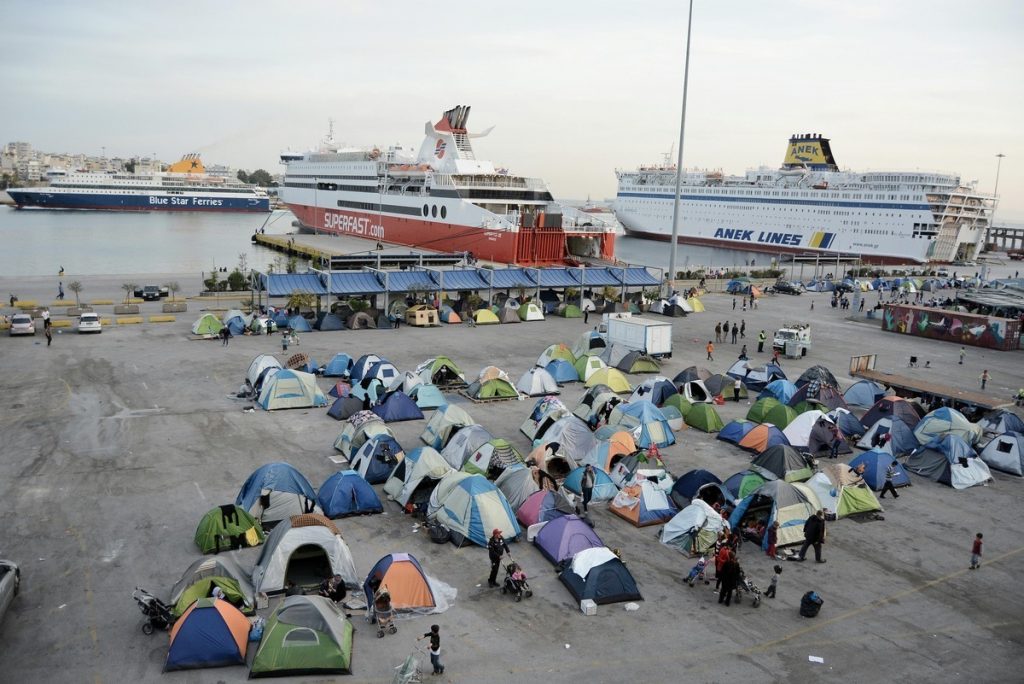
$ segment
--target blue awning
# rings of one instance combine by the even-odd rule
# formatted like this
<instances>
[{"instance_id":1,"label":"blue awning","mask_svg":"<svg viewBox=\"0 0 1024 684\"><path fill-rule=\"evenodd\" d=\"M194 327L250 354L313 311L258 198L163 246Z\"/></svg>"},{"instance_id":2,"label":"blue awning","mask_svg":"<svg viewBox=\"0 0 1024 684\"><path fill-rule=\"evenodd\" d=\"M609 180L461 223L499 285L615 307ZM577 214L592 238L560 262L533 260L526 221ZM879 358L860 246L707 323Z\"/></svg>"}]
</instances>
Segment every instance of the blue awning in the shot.
<instances>
[{"instance_id":1,"label":"blue awning","mask_svg":"<svg viewBox=\"0 0 1024 684\"><path fill-rule=\"evenodd\" d=\"M621 285L621 280L617 277L618 273L615 269L603 268L587 268L583 269L574 269L574 275L581 280L582 284L586 287L603 286L617 286Z\"/></svg>"},{"instance_id":2,"label":"blue awning","mask_svg":"<svg viewBox=\"0 0 1024 684\"><path fill-rule=\"evenodd\" d=\"M565 268L547 268L543 269L538 269L540 285L544 287L561 288L566 288L570 287L575 288L579 286L579 281L574 277L575 273L569 269Z\"/></svg>"},{"instance_id":3,"label":"blue awning","mask_svg":"<svg viewBox=\"0 0 1024 684\"><path fill-rule=\"evenodd\" d=\"M449 291L463 291L488 289L489 283L480 272L474 269L459 269L457 270L447 270L441 271L443 282L443 289ZM435 278L439 277L435 273Z\"/></svg>"},{"instance_id":4,"label":"blue awning","mask_svg":"<svg viewBox=\"0 0 1024 684\"><path fill-rule=\"evenodd\" d=\"M377 294L386 291L375 273L364 271L332 271L329 280L332 294L345 295Z\"/></svg>"},{"instance_id":5,"label":"blue awning","mask_svg":"<svg viewBox=\"0 0 1024 684\"><path fill-rule=\"evenodd\" d=\"M326 295L327 291L317 274L309 273L304 274L272 273L270 274L262 274L263 287L271 297L284 296L289 296L296 292L317 295Z\"/></svg>"},{"instance_id":6,"label":"blue awning","mask_svg":"<svg viewBox=\"0 0 1024 684\"><path fill-rule=\"evenodd\" d=\"M438 289L438 284L434 279L433 274L427 271L421 270L409 270L405 271L389 271L387 277L388 291L397 292L430 291Z\"/></svg>"},{"instance_id":7,"label":"blue awning","mask_svg":"<svg viewBox=\"0 0 1024 684\"><path fill-rule=\"evenodd\" d=\"M529 288L536 287L536 283L530 276L528 272L520 268L507 268L505 269L493 269L493 287L503 289L524 287L522 288ZM481 275L485 280L489 279L487 273L481 271Z\"/></svg>"},{"instance_id":8,"label":"blue awning","mask_svg":"<svg viewBox=\"0 0 1024 684\"><path fill-rule=\"evenodd\" d=\"M610 269L613 274L621 278L626 286L657 286L662 283L645 268L637 267L622 269Z\"/></svg>"}]
</instances>

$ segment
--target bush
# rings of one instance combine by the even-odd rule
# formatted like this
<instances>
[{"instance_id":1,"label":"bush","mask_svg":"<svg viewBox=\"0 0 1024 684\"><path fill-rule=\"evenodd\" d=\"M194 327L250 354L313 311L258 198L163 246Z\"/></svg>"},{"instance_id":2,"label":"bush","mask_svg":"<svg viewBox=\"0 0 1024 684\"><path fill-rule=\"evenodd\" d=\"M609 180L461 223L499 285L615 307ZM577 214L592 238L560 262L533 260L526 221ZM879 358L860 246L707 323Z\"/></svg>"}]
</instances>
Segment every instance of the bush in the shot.
<instances>
[{"instance_id":1,"label":"bush","mask_svg":"<svg viewBox=\"0 0 1024 684\"><path fill-rule=\"evenodd\" d=\"M235 291L239 291L248 289L247 284L247 280L244 274L236 268L227 276L227 284L230 290Z\"/></svg>"}]
</instances>

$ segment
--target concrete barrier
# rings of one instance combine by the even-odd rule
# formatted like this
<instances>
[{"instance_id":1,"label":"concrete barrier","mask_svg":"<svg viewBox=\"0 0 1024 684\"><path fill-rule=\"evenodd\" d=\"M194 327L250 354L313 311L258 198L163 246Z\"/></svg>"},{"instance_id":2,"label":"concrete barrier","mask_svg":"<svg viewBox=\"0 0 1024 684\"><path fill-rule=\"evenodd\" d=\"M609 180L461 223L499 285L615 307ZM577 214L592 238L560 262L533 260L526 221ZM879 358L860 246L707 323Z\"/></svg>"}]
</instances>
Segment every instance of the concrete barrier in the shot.
<instances>
[{"instance_id":1,"label":"concrete barrier","mask_svg":"<svg viewBox=\"0 0 1024 684\"><path fill-rule=\"evenodd\" d=\"M117 325L130 325L139 324L143 323L143 317L139 316L129 316L127 317L120 317L116 319Z\"/></svg>"},{"instance_id":2,"label":"concrete barrier","mask_svg":"<svg viewBox=\"0 0 1024 684\"><path fill-rule=\"evenodd\" d=\"M101 326L106 326L113 325L113 320L109 318L100 318Z\"/></svg>"},{"instance_id":3,"label":"concrete barrier","mask_svg":"<svg viewBox=\"0 0 1024 684\"><path fill-rule=\"evenodd\" d=\"M91 300L90 305L94 306L109 305L113 305L115 301L104 299Z\"/></svg>"},{"instance_id":4,"label":"concrete barrier","mask_svg":"<svg viewBox=\"0 0 1024 684\"><path fill-rule=\"evenodd\" d=\"M72 327L72 322L69 320L51 320L51 327L56 328L68 328Z\"/></svg>"},{"instance_id":5,"label":"concrete barrier","mask_svg":"<svg viewBox=\"0 0 1024 684\"><path fill-rule=\"evenodd\" d=\"M56 300L47 306L50 308L60 308L68 306L69 302L66 300Z\"/></svg>"},{"instance_id":6,"label":"concrete barrier","mask_svg":"<svg viewBox=\"0 0 1024 684\"><path fill-rule=\"evenodd\" d=\"M138 314L140 311L140 307L136 304L124 304L120 305L114 305L114 315L134 314Z\"/></svg>"},{"instance_id":7,"label":"concrete barrier","mask_svg":"<svg viewBox=\"0 0 1024 684\"><path fill-rule=\"evenodd\" d=\"M163 313L181 313L187 311L187 303L183 301L179 302L165 302L162 306Z\"/></svg>"},{"instance_id":8,"label":"concrete barrier","mask_svg":"<svg viewBox=\"0 0 1024 684\"><path fill-rule=\"evenodd\" d=\"M66 310L66 315L70 317L76 317L80 316L84 312L93 312L92 307L88 306L84 306L82 307L68 307Z\"/></svg>"},{"instance_id":9,"label":"concrete barrier","mask_svg":"<svg viewBox=\"0 0 1024 684\"><path fill-rule=\"evenodd\" d=\"M153 323L161 323L174 322L176 321L176 317L172 315L152 315L148 317L148 322Z\"/></svg>"},{"instance_id":10,"label":"concrete barrier","mask_svg":"<svg viewBox=\"0 0 1024 684\"><path fill-rule=\"evenodd\" d=\"M39 303L35 300L20 300L15 303L15 307L22 310L31 309L36 309Z\"/></svg>"}]
</instances>

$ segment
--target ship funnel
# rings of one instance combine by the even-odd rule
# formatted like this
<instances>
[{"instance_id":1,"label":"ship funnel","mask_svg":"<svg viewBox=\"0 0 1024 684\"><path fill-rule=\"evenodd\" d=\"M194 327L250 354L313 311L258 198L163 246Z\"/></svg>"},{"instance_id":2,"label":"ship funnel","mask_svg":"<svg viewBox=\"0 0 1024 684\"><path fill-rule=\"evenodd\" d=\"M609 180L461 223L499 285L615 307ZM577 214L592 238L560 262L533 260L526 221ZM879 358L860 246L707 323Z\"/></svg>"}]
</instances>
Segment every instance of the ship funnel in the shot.
<instances>
[{"instance_id":1,"label":"ship funnel","mask_svg":"<svg viewBox=\"0 0 1024 684\"><path fill-rule=\"evenodd\" d=\"M783 169L806 168L817 171L838 171L838 167L831 152L829 139L815 133L806 133L802 134L795 134L790 137L783 164Z\"/></svg>"}]
</instances>

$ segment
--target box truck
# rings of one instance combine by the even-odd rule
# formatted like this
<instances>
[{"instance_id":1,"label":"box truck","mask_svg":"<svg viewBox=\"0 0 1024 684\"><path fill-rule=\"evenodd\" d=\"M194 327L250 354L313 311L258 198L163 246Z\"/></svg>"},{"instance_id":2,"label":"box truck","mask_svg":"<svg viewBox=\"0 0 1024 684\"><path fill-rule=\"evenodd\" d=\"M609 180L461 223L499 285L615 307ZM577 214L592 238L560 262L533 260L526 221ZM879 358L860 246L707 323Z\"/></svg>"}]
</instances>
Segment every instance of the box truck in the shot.
<instances>
[{"instance_id":1,"label":"box truck","mask_svg":"<svg viewBox=\"0 0 1024 684\"><path fill-rule=\"evenodd\" d=\"M629 317L612 314L607 317L607 341L609 345L620 345L629 349L640 351L652 356L663 357L672 357L672 326L670 322L650 320L639 317Z\"/></svg>"}]
</instances>

